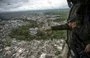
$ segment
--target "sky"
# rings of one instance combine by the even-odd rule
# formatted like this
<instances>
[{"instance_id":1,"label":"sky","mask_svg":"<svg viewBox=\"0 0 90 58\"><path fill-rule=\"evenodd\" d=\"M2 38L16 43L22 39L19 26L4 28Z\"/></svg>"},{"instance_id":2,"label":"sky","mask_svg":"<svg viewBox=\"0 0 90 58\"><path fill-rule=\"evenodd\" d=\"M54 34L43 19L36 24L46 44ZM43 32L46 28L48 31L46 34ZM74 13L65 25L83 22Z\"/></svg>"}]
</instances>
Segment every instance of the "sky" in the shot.
<instances>
[{"instance_id":1,"label":"sky","mask_svg":"<svg viewBox=\"0 0 90 58\"><path fill-rule=\"evenodd\" d=\"M16 11L20 11L33 10L39 10L52 9L64 8L68 8L67 1L68 0L0 0L0 12L5 12Z\"/></svg>"}]
</instances>

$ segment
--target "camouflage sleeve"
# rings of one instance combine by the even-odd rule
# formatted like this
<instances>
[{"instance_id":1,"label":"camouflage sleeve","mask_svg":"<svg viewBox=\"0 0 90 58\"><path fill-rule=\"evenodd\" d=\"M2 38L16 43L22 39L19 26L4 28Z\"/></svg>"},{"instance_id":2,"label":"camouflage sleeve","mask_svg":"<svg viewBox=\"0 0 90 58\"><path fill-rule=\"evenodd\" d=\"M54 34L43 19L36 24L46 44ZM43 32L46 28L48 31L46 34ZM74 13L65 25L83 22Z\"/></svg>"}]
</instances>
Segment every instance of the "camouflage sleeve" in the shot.
<instances>
[{"instance_id":1,"label":"camouflage sleeve","mask_svg":"<svg viewBox=\"0 0 90 58\"><path fill-rule=\"evenodd\" d=\"M50 28L53 30L69 30L70 29L68 25L69 24L61 24L63 25L59 25L53 26Z\"/></svg>"}]
</instances>

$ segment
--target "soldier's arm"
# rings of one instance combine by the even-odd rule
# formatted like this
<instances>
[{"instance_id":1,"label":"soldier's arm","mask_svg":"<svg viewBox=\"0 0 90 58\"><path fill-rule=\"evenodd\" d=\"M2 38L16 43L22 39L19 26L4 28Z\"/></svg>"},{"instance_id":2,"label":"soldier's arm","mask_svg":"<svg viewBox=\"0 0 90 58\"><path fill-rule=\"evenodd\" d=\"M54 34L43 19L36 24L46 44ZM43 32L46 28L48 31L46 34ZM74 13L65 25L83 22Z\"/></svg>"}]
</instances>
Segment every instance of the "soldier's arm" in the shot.
<instances>
[{"instance_id":1,"label":"soldier's arm","mask_svg":"<svg viewBox=\"0 0 90 58\"><path fill-rule=\"evenodd\" d=\"M68 25L69 24L63 24L61 25L51 26L51 30L69 30L70 29Z\"/></svg>"},{"instance_id":2,"label":"soldier's arm","mask_svg":"<svg viewBox=\"0 0 90 58\"><path fill-rule=\"evenodd\" d=\"M70 30L76 27L76 22L69 22L64 24L52 26L51 27L49 26L44 28L44 30L48 31L51 30Z\"/></svg>"}]
</instances>

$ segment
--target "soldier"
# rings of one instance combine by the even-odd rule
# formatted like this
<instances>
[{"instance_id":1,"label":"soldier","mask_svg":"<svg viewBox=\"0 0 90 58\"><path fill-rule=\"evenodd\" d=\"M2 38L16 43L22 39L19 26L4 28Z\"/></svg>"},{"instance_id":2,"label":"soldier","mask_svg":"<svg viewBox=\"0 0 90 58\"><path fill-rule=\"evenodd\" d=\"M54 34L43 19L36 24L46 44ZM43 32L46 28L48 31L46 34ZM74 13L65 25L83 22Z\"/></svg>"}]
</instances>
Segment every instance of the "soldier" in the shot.
<instances>
[{"instance_id":1,"label":"soldier","mask_svg":"<svg viewBox=\"0 0 90 58\"><path fill-rule=\"evenodd\" d=\"M90 58L90 30L89 32L90 28L90 13L89 8L90 10L89 3L90 1L88 0L83 0L85 1L77 0L79 1L75 0L68 0L69 2L69 3L73 4L69 7L72 7L70 11L69 18L68 22L66 24L54 26L46 28L46 30L51 30L49 29L54 30L69 30L69 33L66 35L69 35L68 39L69 38L68 40L69 48L70 49L69 52L71 53L67 54L72 58ZM88 3L85 2L89 1L88 2ZM75 16L72 16L73 15Z\"/></svg>"}]
</instances>

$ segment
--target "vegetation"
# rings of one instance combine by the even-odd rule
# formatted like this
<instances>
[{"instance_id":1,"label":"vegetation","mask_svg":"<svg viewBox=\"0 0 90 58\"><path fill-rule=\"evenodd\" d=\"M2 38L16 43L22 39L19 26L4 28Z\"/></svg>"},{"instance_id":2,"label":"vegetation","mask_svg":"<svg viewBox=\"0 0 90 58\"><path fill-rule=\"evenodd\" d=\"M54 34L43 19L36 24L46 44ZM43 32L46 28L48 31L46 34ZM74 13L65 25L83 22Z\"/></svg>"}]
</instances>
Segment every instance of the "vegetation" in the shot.
<instances>
[{"instance_id":1,"label":"vegetation","mask_svg":"<svg viewBox=\"0 0 90 58\"><path fill-rule=\"evenodd\" d=\"M16 28L13 28L11 31L9 35L10 37L22 40L28 40L29 37L30 39L30 35L29 28L30 28L34 27L32 28L37 27L36 21L30 20L29 24L20 26Z\"/></svg>"},{"instance_id":2,"label":"vegetation","mask_svg":"<svg viewBox=\"0 0 90 58\"><path fill-rule=\"evenodd\" d=\"M12 29L10 34L9 35L10 37L15 38L19 40L27 40L38 39L36 40L43 39L59 39L62 38L60 39L65 38L66 34L65 31L49 31L47 32L38 30L38 33L35 35L31 35L29 31L29 27L31 26L21 26L15 29Z\"/></svg>"}]
</instances>

